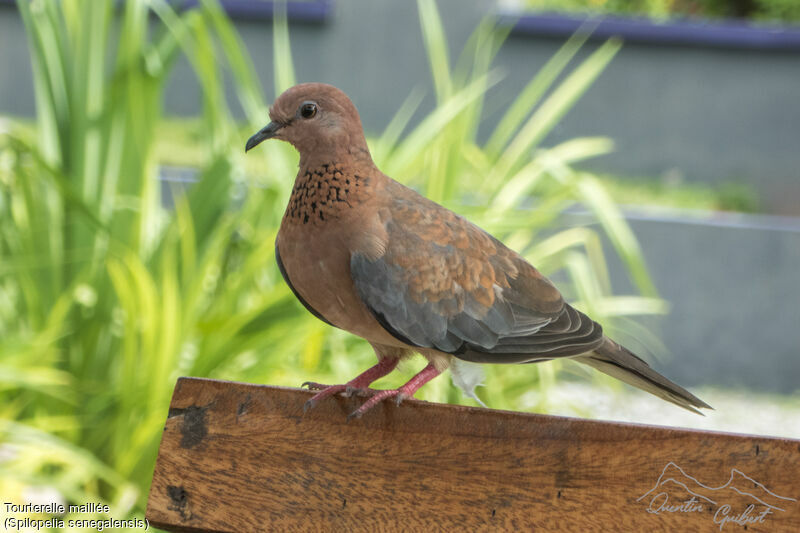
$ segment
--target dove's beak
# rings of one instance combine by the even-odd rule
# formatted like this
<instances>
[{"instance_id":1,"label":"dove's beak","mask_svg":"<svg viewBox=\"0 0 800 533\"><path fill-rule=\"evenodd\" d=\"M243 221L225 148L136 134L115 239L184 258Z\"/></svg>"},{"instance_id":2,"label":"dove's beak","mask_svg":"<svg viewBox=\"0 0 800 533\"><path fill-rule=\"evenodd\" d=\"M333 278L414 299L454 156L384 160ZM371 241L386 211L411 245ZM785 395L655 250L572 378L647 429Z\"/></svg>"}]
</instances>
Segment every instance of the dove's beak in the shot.
<instances>
[{"instance_id":1,"label":"dove's beak","mask_svg":"<svg viewBox=\"0 0 800 533\"><path fill-rule=\"evenodd\" d=\"M265 140L275 137L277 133L283 126L282 124L273 121L249 138L246 144L246 152L253 148Z\"/></svg>"}]
</instances>

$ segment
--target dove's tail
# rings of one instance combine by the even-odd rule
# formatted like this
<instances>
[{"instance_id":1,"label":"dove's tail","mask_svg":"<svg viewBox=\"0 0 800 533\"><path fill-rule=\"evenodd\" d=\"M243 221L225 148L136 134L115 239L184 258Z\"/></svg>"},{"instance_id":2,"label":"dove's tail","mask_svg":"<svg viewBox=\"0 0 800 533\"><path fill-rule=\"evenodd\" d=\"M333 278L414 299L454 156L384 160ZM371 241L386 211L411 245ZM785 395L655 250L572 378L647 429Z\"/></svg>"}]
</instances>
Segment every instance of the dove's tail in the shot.
<instances>
[{"instance_id":1,"label":"dove's tail","mask_svg":"<svg viewBox=\"0 0 800 533\"><path fill-rule=\"evenodd\" d=\"M696 408L713 408L680 386L674 383L655 371L644 361L627 349L606 337L604 343L591 353L573 358L577 361L590 366L602 372L686 409L702 415Z\"/></svg>"}]
</instances>

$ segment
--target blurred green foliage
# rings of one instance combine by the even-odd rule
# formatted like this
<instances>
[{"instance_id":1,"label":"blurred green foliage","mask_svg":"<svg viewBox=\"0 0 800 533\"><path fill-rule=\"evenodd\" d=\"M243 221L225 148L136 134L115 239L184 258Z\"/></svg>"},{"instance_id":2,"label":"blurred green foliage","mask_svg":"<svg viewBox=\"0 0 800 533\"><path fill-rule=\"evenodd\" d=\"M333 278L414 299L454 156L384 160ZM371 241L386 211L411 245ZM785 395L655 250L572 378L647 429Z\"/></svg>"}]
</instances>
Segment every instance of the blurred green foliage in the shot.
<instances>
[{"instance_id":1,"label":"blurred green foliage","mask_svg":"<svg viewBox=\"0 0 800 533\"><path fill-rule=\"evenodd\" d=\"M800 21L800 3L796 0L754 0L757 7L754 13L754 18L770 21Z\"/></svg>"},{"instance_id":2,"label":"blurred green foliage","mask_svg":"<svg viewBox=\"0 0 800 533\"><path fill-rule=\"evenodd\" d=\"M695 18L723 19L728 18L744 18L758 21L787 22L800 21L800 3L796 0L524 0L525 6L531 10L601 13L643 16L658 19L690 17Z\"/></svg>"},{"instance_id":3,"label":"blurred green foliage","mask_svg":"<svg viewBox=\"0 0 800 533\"><path fill-rule=\"evenodd\" d=\"M704 210L731 211L750 213L758 212L763 209L759 201L758 194L752 186L741 181L733 180L713 185L698 183L688 183L682 180L672 180L668 174L659 178L635 176L619 176L608 174L601 174L597 176L612 198L619 204L640 207L646 206Z\"/></svg>"},{"instance_id":4,"label":"blurred green foliage","mask_svg":"<svg viewBox=\"0 0 800 533\"><path fill-rule=\"evenodd\" d=\"M617 204L626 205L662 207L681 209L714 210L746 212L758 212L762 207L759 203L757 193L753 187L740 180L732 180L712 185L693 182L669 172L660 177L648 176L623 176L605 173L595 174L599 181ZM203 146L195 141L202 133L203 124L197 119L170 118L163 121L156 130L156 157L162 165L180 168L191 167L202 156ZM261 163L261 159L246 159L244 163L245 173L258 174ZM252 133L242 128L242 136ZM548 184L543 184L543 189L547 188Z\"/></svg>"},{"instance_id":5,"label":"blurred green foliage","mask_svg":"<svg viewBox=\"0 0 800 533\"><path fill-rule=\"evenodd\" d=\"M279 275L273 256L273 241L296 173L297 155L289 145L271 141L244 158L243 141L267 119L265 95L236 31L214 0L203 0L198 8L177 13L166 0L128 0L115 12L112 2L42 0L18 3L28 33L37 95L36 131L11 123L0 135L0 489L11 501L23 501L31 487L44 487L72 503L106 501L117 519L142 510L172 389L178 375L189 375L295 386L306 380L343 383L374 362L368 344L313 318L295 300ZM384 170L472 219L517 249L547 274L564 272L566 294L581 308L607 323L610 333L619 333L614 317L664 312L631 231L598 179L571 166L612 149L609 139L580 137L546 149L539 143L602 71L620 47L619 41L607 41L578 62L575 56L586 38L574 37L535 74L483 146L477 142L477 127L488 89L500 81L490 65L505 35L488 21L481 23L456 61L452 62L434 1L417 1L436 94L437 106L412 129L409 124L422 99L413 92L381 135L370 142L376 162ZM202 88L202 113L191 137L199 179L184 192L176 190L174 208L165 208L161 199L158 138L166 123L162 105L164 88L175 60L186 57ZM561 364L490 367L488 387L479 392L492 408L547 409L546 394L533 401L527 392L553 384ZM599 233L578 226L558 231L560 213L577 203L587 207L623 262L640 294L613 296ZM278 15L273 26L274 80L270 99L294 83L287 23ZM418 397L435 401L465 401L445 377L425 386ZM226 103L224 79L231 76L248 125L236 123ZM411 362L381 385L398 386L416 371ZM522 209L534 197L534 209Z\"/></svg>"}]
</instances>

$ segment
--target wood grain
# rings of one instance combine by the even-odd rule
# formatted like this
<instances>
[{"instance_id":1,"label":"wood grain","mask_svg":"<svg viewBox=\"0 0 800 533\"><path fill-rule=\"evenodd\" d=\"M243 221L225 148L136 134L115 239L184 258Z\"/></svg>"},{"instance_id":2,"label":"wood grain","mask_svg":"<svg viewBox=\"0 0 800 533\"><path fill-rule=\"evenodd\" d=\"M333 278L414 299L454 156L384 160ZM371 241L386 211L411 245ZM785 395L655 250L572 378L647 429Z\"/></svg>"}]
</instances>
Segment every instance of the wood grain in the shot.
<instances>
[{"instance_id":1,"label":"wood grain","mask_svg":"<svg viewBox=\"0 0 800 533\"><path fill-rule=\"evenodd\" d=\"M432 530L487 531L800 531L800 441L586 420L408 401L398 407L389 401L348 424L345 419L364 399L333 397L304 415L302 406L312 393L300 390L181 377L176 385L158 456L146 513L151 525L173 531L428 531ZM719 524L723 517L742 519Z\"/></svg>"}]
</instances>

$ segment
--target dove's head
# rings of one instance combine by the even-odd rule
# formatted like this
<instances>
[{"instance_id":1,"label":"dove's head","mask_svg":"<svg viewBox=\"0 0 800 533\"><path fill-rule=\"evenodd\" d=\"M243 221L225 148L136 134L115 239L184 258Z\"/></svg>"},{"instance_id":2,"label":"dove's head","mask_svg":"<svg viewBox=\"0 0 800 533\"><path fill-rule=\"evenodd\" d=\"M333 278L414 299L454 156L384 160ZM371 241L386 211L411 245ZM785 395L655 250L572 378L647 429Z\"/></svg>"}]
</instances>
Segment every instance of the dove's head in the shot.
<instances>
[{"instance_id":1,"label":"dove's head","mask_svg":"<svg viewBox=\"0 0 800 533\"><path fill-rule=\"evenodd\" d=\"M353 155L369 155L359 115L355 107L345 93L333 86L320 83L307 83L297 85L287 90L278 97L269 111L271 122L251 137L246 143L246 152L265 140L273 138L291 143L301 153L301 160L310 158L340 156L349 153Z\"/></svg>"}]
</instances>

